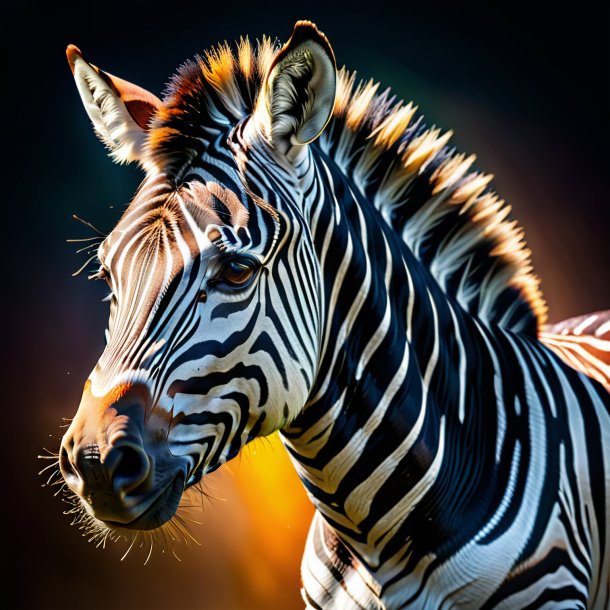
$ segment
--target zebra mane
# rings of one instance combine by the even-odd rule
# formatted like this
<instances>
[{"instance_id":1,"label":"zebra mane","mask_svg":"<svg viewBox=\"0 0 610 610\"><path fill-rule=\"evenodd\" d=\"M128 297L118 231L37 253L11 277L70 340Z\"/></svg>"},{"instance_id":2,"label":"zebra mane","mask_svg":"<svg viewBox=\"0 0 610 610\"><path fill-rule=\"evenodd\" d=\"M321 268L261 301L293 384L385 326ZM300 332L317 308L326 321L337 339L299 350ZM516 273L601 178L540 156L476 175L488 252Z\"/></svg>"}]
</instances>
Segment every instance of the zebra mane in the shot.
<instances>
[{"instance_id":1,"label":"zebra mane","mask_svg":"<svg viewBox=\"0 0 610 610\"><path fill-rule=\"evenodd\" d=\"M481 319L517 331L535 334L546 321L547 308L531 263L531 252L526 246L523 230L515 220L509 218L510 206L489 188L493 175L471 170L475 155L466 156L447 145L453 132L441 133L440 128L426 126L416 107L396 99L388 89L379 94L378 84L356 80L356 74L343 68L338 73L336 102L331 121L316 143L353 181L429 270L443 289L467 310ZM208 142L223 133L252 112L260 88L279 46L265 37L254 46L246 37L239 40L234 51L225 43L182 65L170 82L163 103L153 122L147 144L148 153L178 181L194 158L204 152Z\"/></svg>"}]
</instances>

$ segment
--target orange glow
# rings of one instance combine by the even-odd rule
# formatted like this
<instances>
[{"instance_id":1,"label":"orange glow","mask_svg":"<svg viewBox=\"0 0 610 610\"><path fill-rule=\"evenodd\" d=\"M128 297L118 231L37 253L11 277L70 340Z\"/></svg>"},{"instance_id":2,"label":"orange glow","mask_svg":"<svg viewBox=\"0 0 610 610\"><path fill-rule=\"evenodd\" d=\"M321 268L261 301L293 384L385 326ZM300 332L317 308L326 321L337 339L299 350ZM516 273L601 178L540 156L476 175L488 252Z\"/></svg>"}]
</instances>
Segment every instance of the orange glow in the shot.
<instances>
[{"instance_id":1,"label":"orange glow","mask_svg":"<svg viewBox=\"0 0 610 610\"><path fill-rule=\"evenodd\" d=\"M248 590L263 599L271 599L283 594L282 589L289 585L298 592L300 558L303 550L306 536L314 510L306 495L277 433L263 439L258 439L246 447L241 456L229 465L244 512L249 515L254 546L261 551L256 559L245 552L241 557Z\"/></svg>"},{"instance_id":2,"label":"orange glow","mask_svg":"<svg viewBox=\"0 0 610 610\"><path fill-rule=\"evenodd\" d=\"M142 567L147 555L148 542L141 548L136 547L122 564L118 561L125 552L128 545L125 541L107 548L117 561L98 551L92 558L107 570L115 570L119 575L124 570L133 577L153 582L171 575L176 608L191 608L194 598L193 587L205 597L206 605L200 607L227 610L267 610L272 607L287 610L304 608L300 593L300 563L314 510L276 433L269 437L255 440L243 450L237 458L217 471L203 478L201 486L208 499L201 500L195 490L185 493L179 514L198 544L184 543L178 539L165 550L174 549L181 562L175 561L171 552L153 552L149 565ZM88 551L87 545L75 536L69 542L77 545L74 557ZM151 593L152 608L163 607ZM128 588L135 589L133 582Z\"/></svg>"}]
</instances>

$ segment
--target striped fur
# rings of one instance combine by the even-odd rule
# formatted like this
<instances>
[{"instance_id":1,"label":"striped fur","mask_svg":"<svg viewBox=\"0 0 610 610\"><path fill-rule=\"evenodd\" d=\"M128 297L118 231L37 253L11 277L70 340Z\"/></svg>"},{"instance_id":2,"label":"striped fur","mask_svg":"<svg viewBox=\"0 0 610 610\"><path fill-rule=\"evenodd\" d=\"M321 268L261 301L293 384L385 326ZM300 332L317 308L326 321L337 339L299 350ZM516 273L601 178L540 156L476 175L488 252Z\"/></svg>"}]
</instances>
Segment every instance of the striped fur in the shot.
<instances>
[{"instance_id":1,"label":"striped fur","mask_svg":"<svg viewBox=\"0 0 610 610\"><path fill-rule=\"evenodd\" d=\"M364 197L371 200L391 226L402 235L412 251L431 271L441 286L471 313L515 329L532 333L546 321L546 308L524 239L523 231L514 220L509 220L510 207L487 187L493 176L471 170L476 156L460 154L447 146L451 132L442 135L439 128L427 127L415 108L396 99L389 89L378 95L378 84L358 82L355 75L344 68L338 72L337 94L332 121L322 136L320 146L353 181ZM149 162L156 160L179 180L191 160L205 149L210 135L247 117L254 109L262 81L278 48L265 37L255 49L247 39L240 41L236 55L225 44L183 65L172 82L149 136ZM415 187L428 190L427 196L405 197Z\"/></svg>"},{"instance_id":2,"label":"striped fur","mask_svg":"<svg viewBox=\"0 0 610 610\"><path fill-rule=\"evenodd\" d=\"M263 103L278 48L265 39L255 47L242 39L234 53L226 44L184 65L175 77L150 126L140 162L148 169L148 176L120 222L100 247L101 271L112 289L108 344L90 379L92 395L107 398L117 386L144 386L150 394L149 416L161 430L187 486L235 455L250 439L279 430L316 511L302 563L303 597L309 608L607 608L610 598L610 398L600 383L569 367L537 338L547 313L519 226L508 218L509 207L488 189L491 176L470 169L474 160L447 147L449 136L425 125L415 109L342 70L338 74L333 116L317 141L306 145L297 138L285 139L283 149L273 144L273 103ZM300 129L316 106L316 62L295 72L288 108ZM289 62L303 40L330 54L327 40L310 24L300 22L283 51ZM255 278L241 289L227 288L227 266L246 257L257 262ZM542 335L549 346L554 335Z\"/></svg>"},{"instance_id":3,"label":"striped fur","mask_svg":"<svg viewBox=\"0 0 610 610\"><path fill-rule=\"evenodd\" d=\"M572 318L540 331L540 339L566 362L575 369L585 373L590 377L600 382L610 391L610 310Z\"/></svg>"}]
</instances>

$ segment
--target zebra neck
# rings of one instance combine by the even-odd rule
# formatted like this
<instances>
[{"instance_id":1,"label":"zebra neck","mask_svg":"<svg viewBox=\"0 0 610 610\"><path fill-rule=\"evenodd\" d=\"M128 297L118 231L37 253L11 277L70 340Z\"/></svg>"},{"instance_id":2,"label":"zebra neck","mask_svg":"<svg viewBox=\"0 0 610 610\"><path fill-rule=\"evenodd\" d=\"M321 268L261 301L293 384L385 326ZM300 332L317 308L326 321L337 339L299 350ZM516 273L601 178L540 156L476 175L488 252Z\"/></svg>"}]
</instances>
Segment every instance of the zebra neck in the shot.
<instances>
[{"instance_id":1,"label":"zebra neck","mask_svg":"<svg viewBox=\"0 0 610 610\"><path fill-rule=\"evenodd\" d=\"M476 326L443 292L429 273L371 204L367 202L333 164L318 159L316 188L307 214L321 272L324 311L318 375L308 403L298 418L282 433L299 474L313 502L325 518L371 568L381 563L386 542L412 513L424 511L426 522L434 525L419 542L422 554L451 537L461 521L443 494L432 496L448 439L461 459L466 450L455 437L447 438L448 420L464 420L466 362L465 343L476 347ZM463 504L468 505L480 489L475 467L474 484ZM477 360L475 347L467 362L470 370L476 370ZM455 490L451 480L443 482L448 497ZM372 513L385 515L383 524L372 519ZM495 419L493 409L488 409L485 418Z\"/></svg>"}]
</instances>

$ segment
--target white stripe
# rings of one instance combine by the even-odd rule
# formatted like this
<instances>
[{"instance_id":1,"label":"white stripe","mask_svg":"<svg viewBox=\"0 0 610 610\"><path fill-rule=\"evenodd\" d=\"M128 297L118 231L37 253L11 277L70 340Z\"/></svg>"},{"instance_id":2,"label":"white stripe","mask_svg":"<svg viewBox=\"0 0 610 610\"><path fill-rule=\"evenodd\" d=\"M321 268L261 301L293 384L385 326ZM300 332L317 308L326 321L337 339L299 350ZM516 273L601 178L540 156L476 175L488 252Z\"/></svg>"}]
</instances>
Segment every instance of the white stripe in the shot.
<instances>
[{"instance_id":1,"label":"white stripe","mask_svg":"<svg viewBox=\"0 0 610 610\"><path fill-rule=\"evenodd\" d=\"M594 323L597 318L597 314L592 314L584 319L583 321L573 328L572 333L576 335L580 335L583 330L588 326L593 323Z\"/></svg>"}]
</instances>

